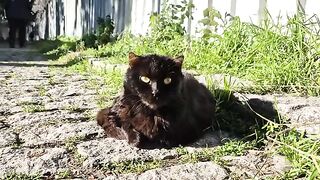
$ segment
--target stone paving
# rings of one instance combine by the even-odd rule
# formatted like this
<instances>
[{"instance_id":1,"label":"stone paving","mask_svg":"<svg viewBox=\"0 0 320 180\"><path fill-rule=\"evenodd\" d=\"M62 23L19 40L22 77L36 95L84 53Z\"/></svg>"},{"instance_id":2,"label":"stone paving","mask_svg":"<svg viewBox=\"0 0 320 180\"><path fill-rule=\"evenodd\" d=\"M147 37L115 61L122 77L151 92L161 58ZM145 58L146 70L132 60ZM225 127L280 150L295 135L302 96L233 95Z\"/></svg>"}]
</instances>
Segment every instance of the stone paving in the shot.
<instances>
[{"instance_id":1,"label":"stone paving","mask_svg":"<svg viewBox=\"0 0 320 180\"><path fill-rule=\"evenodd\" d=\"M95 90L89 89L84 85L88 82L89 76L72 73L66 73L58 68L53 68L52 63L48 62L44 57L31 50L7 49L2 48L0 52L0 179L11 173L31 175L39 175L43 178L60 178L62 174L68 174L67 178L89 179L211 179L227 179L233 177L253 178L258 177L274 176L282 173L288 169L288 163L283 156L276 156L256 151L249 151L246 155L237 157L223 157L230 163L223 167L212 162L187 163L177 165L173 164L160 168L153 169L142 173L115 174L102 168L107 164L134 161L151 161L176 159L179 153L174 149L158 149L148 150L131 147L126 142L104 137L101 128L96 125L95 116L98 109L96 102L97 95ZM314 99L302 99L298 102L289 99L280 98L279 104L284 112L299 120L304 119L316 120L316 112L320 112L318 100ZM199 150L209 144L209 148L218 145L222 137L218 134L213 133L206 136L197 142L197 146L193 145L186 148L191 152ZM306 113L308 108L313 112L309 117ZM96 77L97 81L102 82L101 78ZM318 130L313 124L313 130ZM271 99L272 97L262 96Z\"/></svg>"}]
</instances>

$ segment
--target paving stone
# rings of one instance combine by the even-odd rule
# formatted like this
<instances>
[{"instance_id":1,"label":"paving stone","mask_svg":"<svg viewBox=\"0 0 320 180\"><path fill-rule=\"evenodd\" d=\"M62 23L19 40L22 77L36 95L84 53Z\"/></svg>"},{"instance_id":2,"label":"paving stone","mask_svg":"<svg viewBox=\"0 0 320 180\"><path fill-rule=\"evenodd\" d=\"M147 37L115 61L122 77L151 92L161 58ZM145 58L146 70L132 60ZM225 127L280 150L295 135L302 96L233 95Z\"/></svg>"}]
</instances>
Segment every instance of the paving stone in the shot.
<instances>
[{"instance_id":1,"label":"paving stone","mask_svg":"<svg viewBox=\"0 0 320 180\"><path fill-rule=\"evenodd\" d=\"M66 141L70 138L79 137L84 137L89 136L93 134L97 134L97 133L102 130L96 125L96 122L92 121L88 121L90 122L71 123L67 123L54 125L42 126L33 126L22 131L21 130L20 136L21 138L24 142L23 146L35 146L46 144L64 143Z\"/></svg>"},{"instance_id":2,"label":"paving stone","mask_svg":"<svg viewBox=\"0 0 320 180\"><path fill-rule=\"evenodd\" d=\"M227 179L228 175L225 169L211 162L198 162L200 163L178 165L165 168L161 168L150 170L138 175L137 174L115 175L104 178L104 180L120 180L124 179L133 180L149 180L172 179L179 179L183 180L196 179L202 179L206 180L215 179Z\"/></svg>"},{"instance_id":3,"label":"paving stone","mask_svg":"<svg viewBox=\"0 0 320 180\"><path fill-rule=\"evenodd\" d=\"M86 158L86 159L83 163L83 167L95 167L100 166L107 163L114 162L128 161L137 160L152 160L159 159L157 160L172 158L177 156L177 152L173 149L155 149L149 150L136 148L131 146L124 141L120 140L116 140L112 138L104 138L100 140L93 140L81 143L77 145L77 153Z\"/></svg>"},{"instance_id":4,"label":"paving stone","mask_svg":"<svg viewBox=\"0 0 320 180\"><path fill-rule=\"evenodd\" d=\"M284 156L276 155L269 155L264 152L253 151L249 151L248 155L235 157L233 156L227 156L222 158L225 162L225 167L231 172L230 176L234 179L264 179L282 175L292 167L289 162Z\"/></svg>"},{"instance_id":5,"label":"paving stone","mask_svg":"<svg viewBox=\"0 0 320 180\"><path fill-rule=\"evenodd\" d=\"M70 159L66 149L62 148L50 148L30 149L26 148L16 149L8 147L6 148L0 148L0 178L3 178L7 174L9 174L13 172L18 173L31 175L44 174L55 174L59 168L66 168Z\"/></svg>"},{"instance_id":6,"label":"paving stone","mask_svg":"<svg viewBox=\"0 0 320 180\"><path fill-rule=\"evenodd\" d=\"M305 132L310 135L320 135L320 102L319 97L301 97L285 95L277 94L279 95L261 95L247 94L245 95L240 95L240 98L251 101L256 99L266 101L272 102L274 108L278 111L280 115L290 120L289 126L298 130L302 132ZM269 107L264 107L267 112Z\"/></svg>"}]
</instances>

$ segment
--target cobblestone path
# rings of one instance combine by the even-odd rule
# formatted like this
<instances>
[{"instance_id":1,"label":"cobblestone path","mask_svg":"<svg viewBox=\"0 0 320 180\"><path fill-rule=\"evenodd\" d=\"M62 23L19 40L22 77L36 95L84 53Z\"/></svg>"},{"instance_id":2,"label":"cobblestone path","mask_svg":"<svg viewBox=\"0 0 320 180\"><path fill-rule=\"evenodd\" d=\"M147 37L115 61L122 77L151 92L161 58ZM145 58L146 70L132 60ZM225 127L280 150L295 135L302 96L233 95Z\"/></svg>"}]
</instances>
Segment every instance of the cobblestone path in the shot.
<instances>
[{"instance_id":1,"label":"cobblestone path","mask_svg":"<svg viewBox=\"0 0 320 180\"><path fill-rule=\"evenodd\" d=\"M65 72L49 63L44 57L30 50L8 49L0 49L0 178L20 175L35 176L43 178L58 178L103 179L166 179L170 178L177 179L222 179L230 177L230 172L240 175L245 173L247 177L256 177L273 174L285 171L286 163L283 157L279 156L266 157L262 152L250 151L247 155L239 157L226 157L229 163L228 168L209 162L189 163L176 165L174 161L179 153L174 149L164 149L144 150L131 147L124 142L112 139L104 138L102 130L96 125L95 116L98 109L96 102L96 91L86 87L89 76ZM128 166L127 162L135 162L140 165L150 161L159 163L168 162L160 168L147 171L141 174L137 173L115 175L110 171L118 166ZM212 134L197 142L199 146L186 147L191 153L203 149L202 141L215 146L219 141L218 135Z\"/></svg>"},{"instance_id":2,"label":"cobblestone path","mask_svg":"<svg viewBox=\"0 0 320 180\"><path fill-rule=\"evenodd\" d=\"M82 75L66 73L60 69L54 67L40 55L32 51L16 49L0 49L0 64L0 177L2 177L33 176L44 178L59 178L63 177L87 179L89 177L100 178L105 177L118 179L118 176L108 176L111 172L99 170L107 163L115 163L138 160L158 160L174 157L178 153L173 150L141 150L131 147L124 142L104 138L101 128L96 125L95 116L98 109L95 101L96 91L86 88L88 77ZM225 169L211 163L205 163L188 169L195 169L195 175L199 175L202 171L199 167L210 168L205 172L218 177L225 176ZM221 171L209 172L211 167ZM123 176L124 180L130 176ZM178 171L175 167L174 171Z\"/></svg>"}]
</instances>

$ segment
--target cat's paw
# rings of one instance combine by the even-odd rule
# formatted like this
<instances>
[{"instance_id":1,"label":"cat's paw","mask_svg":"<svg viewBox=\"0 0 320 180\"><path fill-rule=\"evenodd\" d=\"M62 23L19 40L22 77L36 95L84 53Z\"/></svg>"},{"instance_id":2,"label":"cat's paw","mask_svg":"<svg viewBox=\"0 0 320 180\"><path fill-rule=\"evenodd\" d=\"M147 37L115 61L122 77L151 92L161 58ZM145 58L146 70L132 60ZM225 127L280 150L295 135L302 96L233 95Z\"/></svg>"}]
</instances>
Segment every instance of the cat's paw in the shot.
<instances>
[{"instance_id":1,"label":"cat's paw","mask_svg":"<svg viewBox=\"0 0 320 180\"><path fill-rule=\"evenodd\" d=\"M155 126L154 129L155 127L159 128L160 125L163 129L167 129L169 127L170 123L162 118L158 116L154 116L155 125L153 126Z\"/></svg>"},{"instance_id":2,"label":"cat's paw","mask_svg":"<svg viewBox=\"0 0 320 180\"><path fill-rule=\"evenodd\" d=\"M139 132L135 131L137 130L132 129L131 131L127 132L127 140L130 145L138 147L140 143L140 136Z\"/></svg>"},{"instance_id":3,"label":"cat's paw","mask_svg":"<svg viewBox=\"0 0 320 180\"><path fill-rule=\"evenodd\" d=\"M108 114L110 113L110 108L107 108L100 110L97 114L96 118L97 122L98 125L103 126L103 125L108 118Z\"/></svg>"}]
</instances>

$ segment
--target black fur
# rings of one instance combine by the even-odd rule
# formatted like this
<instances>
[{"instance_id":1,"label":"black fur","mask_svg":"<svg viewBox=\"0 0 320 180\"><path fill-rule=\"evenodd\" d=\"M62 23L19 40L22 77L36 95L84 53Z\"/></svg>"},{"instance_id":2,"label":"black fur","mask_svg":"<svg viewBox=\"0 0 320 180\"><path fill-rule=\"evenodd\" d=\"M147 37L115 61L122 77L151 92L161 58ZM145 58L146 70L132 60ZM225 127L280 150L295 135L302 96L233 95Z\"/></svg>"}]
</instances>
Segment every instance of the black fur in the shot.
<instances>
[{"instance_id":1,"label":"black fur","mask_svg":"<svg viewBox=\"0 0 320 180\"><path fill-rule=\"evenodd\" d=\"M125 76L123 93L115 99L113 106L101 110L97 116L97 123L104 128L106 136L119 139L123 139L136 146L144 148L151 147L169 147L186 144L192 142L201 136L205 131L211 127L214 120L215 110L215 101L212 95L208 89L197 81L192 75L188 74L182 73L181 69L183 58L181 57L173 59L169 57L155 55L139 56L129 53L129 67ZM172 81L168 84L164 83L166 78L170 78ZM144 83L141 77L147 77Z\"/></svg>"}]
</instances>

